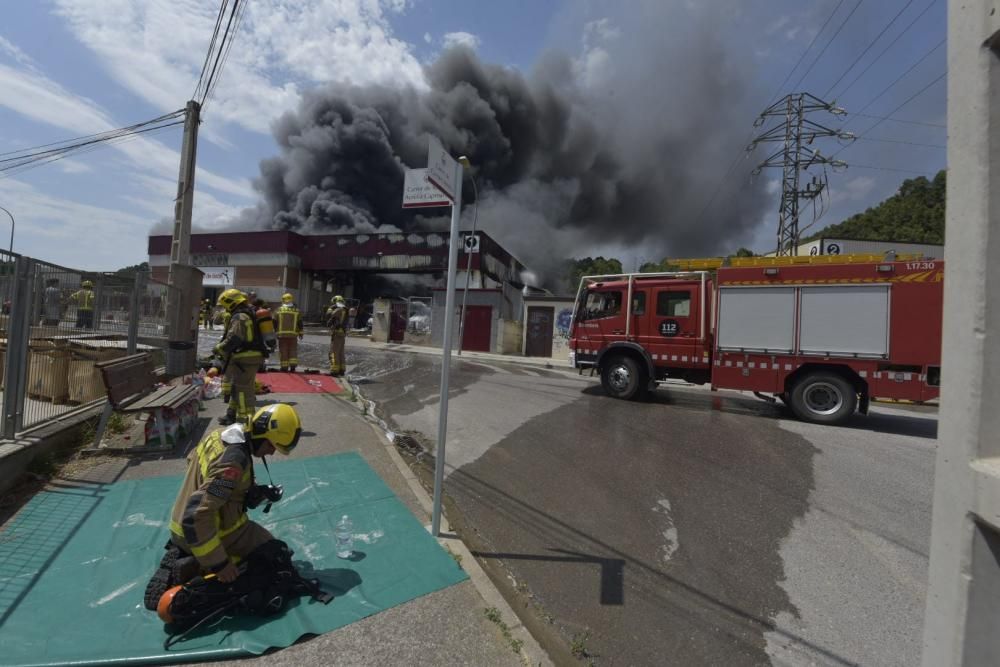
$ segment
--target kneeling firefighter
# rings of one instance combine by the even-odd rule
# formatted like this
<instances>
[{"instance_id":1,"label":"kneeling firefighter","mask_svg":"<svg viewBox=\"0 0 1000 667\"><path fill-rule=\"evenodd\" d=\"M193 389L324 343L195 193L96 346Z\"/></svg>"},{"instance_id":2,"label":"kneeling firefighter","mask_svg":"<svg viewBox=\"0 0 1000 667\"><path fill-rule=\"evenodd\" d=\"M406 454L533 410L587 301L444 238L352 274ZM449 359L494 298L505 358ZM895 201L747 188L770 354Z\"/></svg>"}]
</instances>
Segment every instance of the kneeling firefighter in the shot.
<instances>
[{"instance_id":1,"label":"kneeling firefighter","mask_svg":"<svg viewBox=\"0 0 1000 667\"><path fill-rule=\"evenodd\" d=\"M237 289L227 289L218 297L218 304L232 315L224 336L212 351L221 361L223 374L231 380L229 403L225 417L218 419L221 424L228 425L240 421L247 423L253 413L256 402L255 380L257 372L270 350L264 340L253 308L244 294Z\"/></svg>"},{"instance_id":2,"label":"kneeling firefighter","mask_svg":"<svg viewBox=\"0 0 1000 667\"><path fill-rule=\"evenodd\" d=\"M188 458L187 471L173 507L170 525L171 536L159 568L148 584L144 601L148 609L156 609L167 623L176 622L182 625L203 619L207 613L241 604L247 607L254 600L268 609L248 609L256 613L276 612L274 600L276 582L272 575L280 569L287 588L280 597L282 607L286 596L307 593L318 596L322 593L314 582L307 582L299 577L291 563L291 550L262 526L248 518L247 512L266 500L265 514L282 497L282 486L256 485L252 457L257 456L267 465L265 457L277 451L287 456L296 446L302 431L298 415L290 405L272 404L258 410L249 425L236 424L215 430L203 438ZM263 591L272 597L259 597ZM237 586L238 577L244 582Z\"/></svg>"}]
</instances>

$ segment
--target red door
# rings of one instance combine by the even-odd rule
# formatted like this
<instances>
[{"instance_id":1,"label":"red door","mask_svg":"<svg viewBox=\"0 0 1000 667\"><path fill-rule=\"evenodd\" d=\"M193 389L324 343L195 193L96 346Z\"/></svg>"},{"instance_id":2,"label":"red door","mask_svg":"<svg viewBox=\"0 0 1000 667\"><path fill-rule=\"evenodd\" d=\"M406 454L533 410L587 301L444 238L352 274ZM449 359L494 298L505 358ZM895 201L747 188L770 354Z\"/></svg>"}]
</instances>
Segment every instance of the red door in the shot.
<instances>
[{"instance_id":1,"label":"red door","mask_svg":"<svg viewBox=\"0 0 1000 667\"><path fill-rule=\"evenodd\" d=\"M492 306L466 306L462 345L461 350L490 352L490 345L492 318Z\"/></svg>"}]
</instances>

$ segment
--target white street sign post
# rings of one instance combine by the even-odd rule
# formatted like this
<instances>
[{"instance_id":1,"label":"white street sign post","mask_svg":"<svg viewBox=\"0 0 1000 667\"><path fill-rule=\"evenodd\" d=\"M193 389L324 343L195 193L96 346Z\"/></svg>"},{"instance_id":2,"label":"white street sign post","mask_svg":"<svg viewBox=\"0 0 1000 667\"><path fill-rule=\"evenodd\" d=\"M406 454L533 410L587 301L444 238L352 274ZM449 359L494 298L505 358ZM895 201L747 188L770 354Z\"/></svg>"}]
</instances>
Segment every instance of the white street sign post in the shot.
<instances>
[{"instance_id":1,"label":"white street sign post","mask_svg":"<svg viewBox=\"0 0 1000 667\"><path fill-rule=\"evenodd\" d=\"M427 169L407 169L404 174L404 188L402 208L442 207L451 205L451 200L427 179Z\"/></svg>"},{"instance_id":2,"label":"white street sign post","mask_svg":"<svg viewBox=\"0 0 1000 667\"><path fill-rule=\"evenodd\" d=\"M427 179L452 200L452 211L449 241L449 251L441 377L440 384L440 403L438 437L435 452L435 470L431 534L438 537L440 530L443 480L446 454L446 441L448 406L449 378L452 338L455 314L455 289L458 247L460 243L459 226L461 204L462 166L446 152L436 137L431 136L429 144Z\"/></svg>"}]
</instances>

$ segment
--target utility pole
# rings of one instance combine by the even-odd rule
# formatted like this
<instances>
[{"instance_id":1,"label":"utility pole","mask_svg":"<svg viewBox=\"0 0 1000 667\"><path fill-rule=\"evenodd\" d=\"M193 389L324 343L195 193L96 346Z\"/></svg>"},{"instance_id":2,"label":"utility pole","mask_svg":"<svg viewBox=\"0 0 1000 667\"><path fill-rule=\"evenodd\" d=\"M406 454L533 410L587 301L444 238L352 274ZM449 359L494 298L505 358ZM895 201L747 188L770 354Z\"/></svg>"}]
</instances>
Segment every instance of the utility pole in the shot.
<instances>
[{"instance_id":1,"label":"utility pole","mask_svg":"<svg viewBox=\"0 0 1000 667\"><path fill-rule=\"evenodd\" d=\"M808 113L824 110L834 115L844 115L843 110L808 93L797 93L787 95L764 110L753 125L760 128L771 117L782 118L782 122L758 135L747 148L748 153L762 143L780 143L782 147L758 165L752 172L756 175L765 168L780 167L783 171L777 242L777 255L796 255L799 241L799 200L815 200L828 187L825 172L821 177L813 176L803 190L801 183L802 174L811 167L817 165L845 166L845 163L823 156L818 149L807 148L816 138L836 136L843 139L852 139L854 135L822 126L806 117Z\"/></svg>"},{"instance_id":2,"label":"utility pole","mask_svg":"<svg viewBox=\"0 0 1000 667\"><path fill-rule=\"evenodd\" d=\"M171 266L168 284L174 285L175 277L173 267L174 263L186 265L190 263L190 242L198 132L200 120L200 106L195 100L189 100L186 106L186 110L182 144L177 197L175 201L174 222L171 250Z\"/></svg>"},{"instance_id":3,"label":"utility pole","mask_svg":"<svg viewBox=\"0 0 1000 667\"><path fill-rule=\"evenodd\" d=\"M194 343L197 335L197 306L201 290L201 273L190 266L190 243L198 133L201 105L192 99L186 106L184 131L181 150L177 197L175 203L167 297L167 373L179 375L193 370L195 357Z\"/></svg>"}]
</instances>

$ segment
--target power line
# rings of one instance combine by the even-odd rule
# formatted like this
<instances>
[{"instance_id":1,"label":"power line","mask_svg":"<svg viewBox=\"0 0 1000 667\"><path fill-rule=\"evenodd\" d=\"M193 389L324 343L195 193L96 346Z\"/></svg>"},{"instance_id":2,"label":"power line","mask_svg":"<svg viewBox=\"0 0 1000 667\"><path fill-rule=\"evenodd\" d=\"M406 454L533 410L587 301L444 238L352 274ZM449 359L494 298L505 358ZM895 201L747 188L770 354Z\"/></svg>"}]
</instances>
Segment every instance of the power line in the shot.
<instances>
[{"instance_id":1,"label":"power line","mask_svg":"<svg viewBox=\"0 0 1000 667\"><path fill-rule=\"evenodd\" d=\"M30 159L24 159L19 162L0 165L0 178L12 176L28 170L49 164L68 157L87 153L107 145L115 145L139 138L139 134L153 134L177 125L182 125L184 121L179 120L135 131L106 139L98 143L88 143L72 150L67 150L55 153L41 154L34 156Z\"/></svg>"},{"instance_id":2,"label":"power line","mask_svg":"<svg viewBox=\"0 0 1000 667\"><path fill-rule=\"evenodd\" d=\"M26 148L0 153L1 157L39 151L41 149L64 144L83 142L92 139L125 132L154 123L178 117L184 114L184 110L180 109L160 116L156 118L120 128L60 141L53 142L32 147Z\"/></svg>"},{"instance_id":3,"label":"power line","mask_svg":"<svg viewBox=\"0 0 1000 667\"><path fill-rule=\"evenodd\" d=\"M785 78L772 95L768 97L768 107L777 98L784 86L804 59L826 27L843 4L844 0L839 0L838 4L827 18L818 32L814 36L810 43L800 56L798 60L788 73Z\"/></svg>"},{"instance_id":4,"label":"power line","mask_svg":"<svg viewBox=\"0 0 1000 667\"><path fill-rule=\"evenodd\" d=\"M932 175L928 173L930 172L913 170L867 165L860 165L851 163L845 167L847 168L856 169L865 169L892 172L913 174L925 176Z\"/></svg>"},{"instance_id":5,"label":"power line","mask_svg":"<svg viewBox=\"0 0 1000 667\"><path fill-rule=\"evenodd\" d=\"M844 96L897 42L939 1L937 0L931 0L928 4L907 26L894 40L881 51L851 82L848 86L841 91L840 97Z\"/></svg>"},{"instance_id":6,"label":"power line","mask_svg":"<svg viewBox=\"0 0 1000 667\"><path fill-rule=\"evenodd\" d=\"M245 0L239 8L232 35L227 44L218 70L218 74L213 81L205 96L205 102L202 107L203 114L208 101L213 93L228 61L232 46L235 41L235 36L238 32L243 20L248 4Z\"/></svg>"},{"instance_id":7,"label":"power line","mask_svg":"<svg viewBox=\"0 0 1000 667\"><path fill-rule=\"evenodd\" d=\"M864 106L858 113L864 112L911 72L938 49L946 43L946 39L943 39L929 50L891 83L887 86L877 95ZM891 117L894 113L885 114Z\"/></svg>"},{"instance_id":8,"label":"power line","mask_svg":"<svg viewBox=\"0 0 1000 667\"><path fill-rule=\"evenodd\" d=\"M798 89L801 83L812 70L822 57L856 11L860 7L864 0L858 0L858 1L830 39L821 51L813 61L809 68L802 74L797 82L792 86L793 90Z\"/></svg>"},{"instance_id":9,"label":"power line","mask_svg":"<svg viewBox=\"0 0 1000 667\"><path fill-rule=\"evenodd\" d=\"M227 39L231 38L231 32L236 12L239 7L239 0L233 0L233 3L226 26L225 30L219 43L212 69L206 81L202 98L199 103L204 106L208 94L216 83L215 75L221 58L226 46Z\"/></svg>"},{"instance_id":10,"label":"power line","mask_svg":"<svg viewBox=\"0 0 1000 667\"><path fill-rule=\"evenodd\" d=\"M910 6L916 0L908 0L904 5L890 21L868 45L861 53L844 71L840 76L821 97L826 98L844 78L858 63Z\"/></svg>"},{"instance_id":11,"label":"power line","mask_svg":"<svg viewBox=\"0 0 1000 667\"><path fill-rule=\"evenodd\" d=\"M941 123L934 123L922 121L917 121L894 118L887 116L882 116L860 113L850 113L847 115L854 117L859 117L882 120L886 120L898 123L940 128L946 128L947 126Z\"/></svg>"},{"instance_id":12,"label":"power line","mask_svg":"<svg viewBox=\"0 0 1000 667\"><path fill-rule=\"evenodd\" d=\"M902 144L923 147L942 149L946 149L946 145L940 144L934 144L901 140L875 138L863 137L859 137L855 140L860 140L874 142L885 143Z\"/></svg>"},{"instance_id":13,"label":"power line","mask_svg":"<svg viewBox=\"0 0 1000 667\"><path fill-rule=\"evenodd\" d=\"M224 15L228 0L223 0L218 13L210 42L195 90L192 99L198 98L204 82L210 58L215 46L221 24L222 19Z\"/></svg>"},{"instance_id":14,"label":"power line","mask_svg":"<svg viewBox=\"0 0 1000 667\"><path fill-rule=\"evenodd\" d=\"M873 130L886 120L941 80L947 75L947 70L908 98L894 109L884 118L878 121L855 138L859 139L862 138ZM840 149L831 157L835 157L852 146L853 143Z\"/></svg>"}]
</instances>

